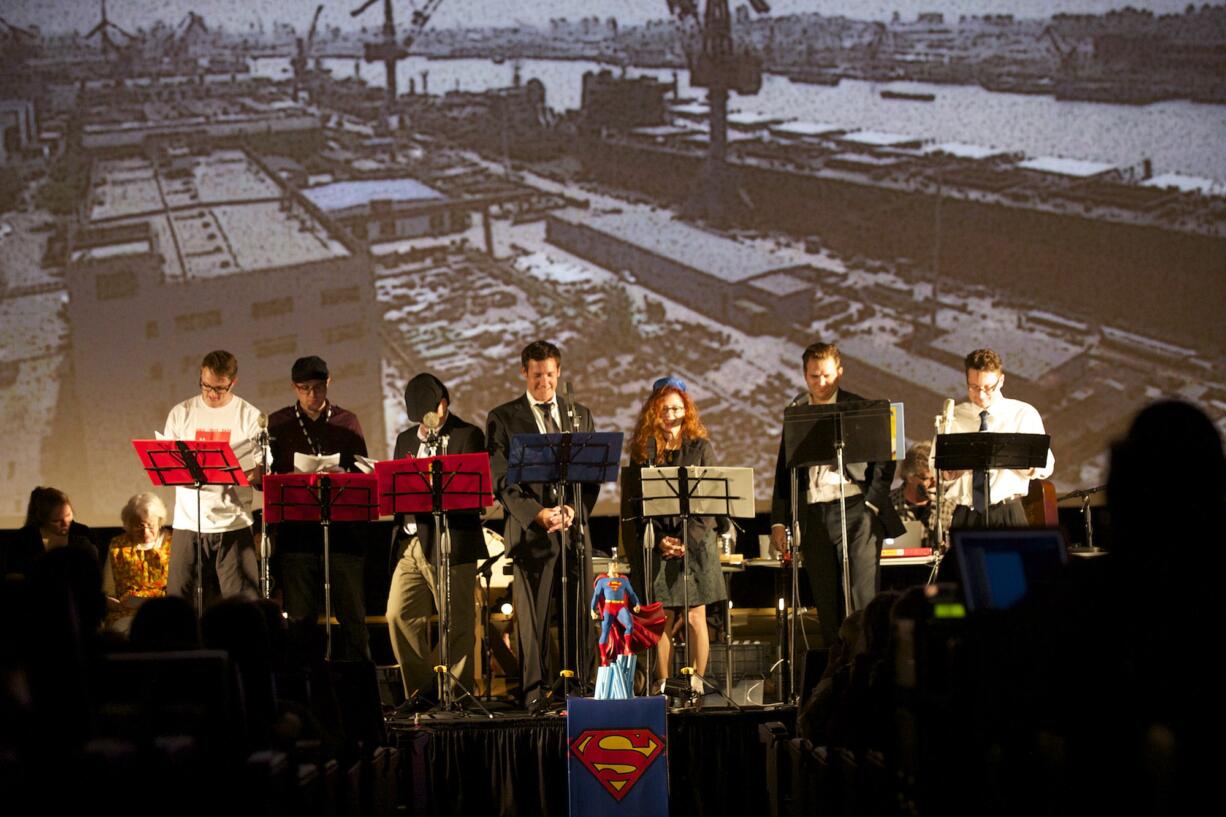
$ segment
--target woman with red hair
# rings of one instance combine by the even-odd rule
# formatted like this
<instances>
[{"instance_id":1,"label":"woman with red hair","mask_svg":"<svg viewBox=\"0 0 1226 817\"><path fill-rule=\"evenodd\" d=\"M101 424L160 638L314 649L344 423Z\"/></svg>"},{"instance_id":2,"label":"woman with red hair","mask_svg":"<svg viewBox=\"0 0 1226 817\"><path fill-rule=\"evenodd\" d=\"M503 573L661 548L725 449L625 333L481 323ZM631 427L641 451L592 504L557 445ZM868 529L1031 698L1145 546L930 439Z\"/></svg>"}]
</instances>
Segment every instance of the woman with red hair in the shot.
<instances>
[{"instance_id":1,"label":"woman with red hair","mask_svg":"<svg viewBox=\"0 0 1226 817\"><path fill-rule=\"evenodd\" d=\"M683 382L674 376L658 379L640 413L630 446L632 468L715 465L715 456L705 428ZM679 517L655 518L650 520L650 531L640 521L635 528L635 541L643 543L632 560L633 585L644 589L644 556L650 556L653 579L648 598L662 603L667 617L664 633L657 645L656 679L661 680L668 678L672 648L671 638L678 613L686 606L683 579L686 563ZM709 645L705 605L726 600L727 595L719 561L715 517L690 516L688 524L688 642L695 672L700 676L706 673ZM702 692L702 682L691 676L692 689Z\"/></svg>"}]
</instances>

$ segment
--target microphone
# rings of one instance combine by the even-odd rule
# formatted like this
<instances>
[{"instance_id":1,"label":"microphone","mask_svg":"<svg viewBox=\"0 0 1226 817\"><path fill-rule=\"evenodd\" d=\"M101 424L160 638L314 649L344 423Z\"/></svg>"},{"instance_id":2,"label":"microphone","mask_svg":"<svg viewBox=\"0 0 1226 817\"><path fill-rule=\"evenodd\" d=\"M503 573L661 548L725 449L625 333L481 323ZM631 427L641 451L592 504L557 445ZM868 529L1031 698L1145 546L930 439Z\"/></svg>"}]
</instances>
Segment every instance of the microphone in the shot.
<instances>
[{"instance_id":1,"label":"microphone","mask_svg":"<svg viewBox=\"0 0 1226 817\"><path fill-rule=\"evenodd\" d=\"M567 413L570 423L570 427L572 431L576 431L575 416L575 407L572 388L569 380L564 383L564 391Z\"/></svg>"},{"instance_id":2,"label":"microphone","mask_svg":"<svg viewBox=\"0 0 1226 817\"><path fill-rule=\"evenodd\" d=\"M944 433L949 433L950 426L952 426L955 402L952 398L948 398L944 401L943 408L943 423Z\"/></svg>"},{"instance_id":3,"label":"microphone","mask_svg":"<svg viewBox=\"0 0 1226 817\"><path fill-rule=\"evenodd\" d=\"M425 413L422 419L422 424L427 430L426 445L437 453L438 443L438 439L437 431L441 424L441 419L436 411L431 411Z\"/></svg>"},{"instance_id":4,"label":"microphone","mask_svg":"<svg viewBox=\"0 0 1226 817\"><path fill-rule=\"evenodd\" d=\"M657 441L653 434L647 441L647 459L648 465L654 465L656 460L657 452Z\"/></svg>"},{"instance_id":5,"label":"microphone","mask_svg":"<svg viewBox=\"0 0 1226 817\"><path fill-rule=\"evenodd\" d=\"M263 467L267 468L269 437L267 429L268 427L268 416L262 412L257 416L257 424L260 430L257 435L257 444L259 447L259 464Z\"/></svg>"}]
</instances>

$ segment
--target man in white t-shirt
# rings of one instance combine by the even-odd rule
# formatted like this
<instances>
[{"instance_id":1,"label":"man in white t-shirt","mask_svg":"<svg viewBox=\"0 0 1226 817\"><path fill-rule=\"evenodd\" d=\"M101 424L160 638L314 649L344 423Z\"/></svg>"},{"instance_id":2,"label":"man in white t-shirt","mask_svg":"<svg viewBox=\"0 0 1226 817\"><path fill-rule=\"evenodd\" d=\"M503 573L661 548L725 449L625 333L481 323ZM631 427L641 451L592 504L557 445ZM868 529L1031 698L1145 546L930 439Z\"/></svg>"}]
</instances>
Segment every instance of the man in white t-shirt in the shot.
<instances>
[{"instance_id":1,"label":"man in white t-shirt","mask_svg":"<svg viewBox=\"0 0 1226 817\"><path fill-rule=\"evenodd\" d=\"M258 559L252 531L251 509L254 493L251 487L207 486L199 492L200 521L197 525L197 491L191 487L177 487L167 593L193 599L197 569L196 535L200 532L205 603L220 596L258 599ZM228 441L250 481L258 480L257 447L260 411L232 392L237 380L237 360L230 352L218 350L205 355L200 368L200 393L172 408L165 423L164 436L178 441Z\"/></svg>"}]
</instances>

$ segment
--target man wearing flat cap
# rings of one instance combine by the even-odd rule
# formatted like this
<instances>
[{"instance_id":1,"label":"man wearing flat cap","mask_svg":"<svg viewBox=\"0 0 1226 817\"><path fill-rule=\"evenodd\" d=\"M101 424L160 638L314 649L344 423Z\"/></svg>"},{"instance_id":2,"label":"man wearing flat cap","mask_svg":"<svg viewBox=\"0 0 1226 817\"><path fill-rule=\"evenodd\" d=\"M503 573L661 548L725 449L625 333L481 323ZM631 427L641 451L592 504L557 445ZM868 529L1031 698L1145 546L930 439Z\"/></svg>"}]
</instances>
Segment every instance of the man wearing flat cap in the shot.
<instances>
[{"instance_id":1,"label":"man wearing flat cap","mask_svg":"<svg viewBox=\"0 0 1226 817\"><path fill-rule=\"evenodd\" d=\"M425 708L436 701L436 679L431 658L430 615L442 602L434 565L434 520L432 514L396 515L393 531L392 554L403 551L393 570L386 611L391 644L400 668L408 709ZM450 573L451 601L449 635L450 670L468 692L474 689L475 604L476 562L488 556L479 510L447 512L447 523L451 545ZM398 435L393 458L398 459L485 452L485 434L450 411L450 394L440 379L426 372L411 378L405 389L406 413L413 425Z\"/></svg>"},{"instance_id":2,"label":"man wearing flat cap","mask_svg":"<svg viewBox=\"0 0 1226 817\"><path fill-rule=\"evenodd\" d=\"M358 416L328 400L329 374L326 362L315 355L296 359L291 371L291 382L297 398L296 403L270 414L268 428L272 458L272 472L278 474L311 471L356 472L355 457L368 455ZM332 645L332 656L338 660L360 660L369 658L363 585L365 540L369 526L359 522L337 522L330 525L330 571L333 609L339 623L339 637ZM280 522L276 529L276 547L281 576L285 610L293 619L314 618L323 611L323 541L321 524L314 522Z\"/></svg>"}]
</instances>

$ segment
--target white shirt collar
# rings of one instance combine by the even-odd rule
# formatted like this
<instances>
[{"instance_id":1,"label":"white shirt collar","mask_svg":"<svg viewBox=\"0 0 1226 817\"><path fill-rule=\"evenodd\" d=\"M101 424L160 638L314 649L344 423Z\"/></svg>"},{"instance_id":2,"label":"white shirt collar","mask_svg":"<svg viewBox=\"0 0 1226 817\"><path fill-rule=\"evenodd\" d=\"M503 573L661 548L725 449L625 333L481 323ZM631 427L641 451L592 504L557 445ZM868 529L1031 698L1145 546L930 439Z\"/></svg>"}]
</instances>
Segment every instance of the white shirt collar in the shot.
<instances>
[{"instance_id":1,"label":"white shirt collar","mask_svg":"<svg viewBox=\"0 0 1226 817\"><path fill-rule=\"evenodd\" d=\"M546 401L539 401L530 392L526 390L525 395L531 406L534 408L539 404ZM550 404L552 411L556 412L557 408L557 396L555 391L555 394L551 400L547 401Z\"/></svg>"}]
</instances>

